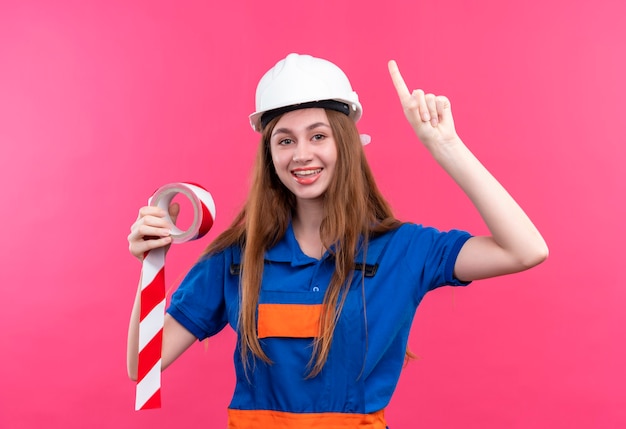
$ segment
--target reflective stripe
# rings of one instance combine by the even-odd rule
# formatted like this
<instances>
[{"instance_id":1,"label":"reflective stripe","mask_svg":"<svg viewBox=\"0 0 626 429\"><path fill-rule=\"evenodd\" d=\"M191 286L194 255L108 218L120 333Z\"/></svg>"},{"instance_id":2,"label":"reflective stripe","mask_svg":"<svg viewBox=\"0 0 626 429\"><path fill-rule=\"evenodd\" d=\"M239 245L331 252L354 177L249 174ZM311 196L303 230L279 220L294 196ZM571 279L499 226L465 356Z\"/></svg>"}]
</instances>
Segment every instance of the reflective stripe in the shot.
<instances>
[{"instance_id":1,"label":"reflective stripe","mask_svg":"<svg viewBox=\"0 0 626 429\"><path fill-rule=\"evenodd\" d=\"M386 429L386 424L384 417L384 409L370 414L336 413L292 413L268 410L246 410L228 409L229 418L228 429L328 429Z\"/></svg>"},{"instance_id":2,"label":"reflective stripe","mask_svg":"<svg viewBox=\"0 0 626 429\"><path fill-rule=\"evenodd\" d=\"M304 338L313 338L319 336L320 328L319 323L322 310L322 304L259 304L258 311L258 338L277 337Z\"/></svg>"}]
</instances>

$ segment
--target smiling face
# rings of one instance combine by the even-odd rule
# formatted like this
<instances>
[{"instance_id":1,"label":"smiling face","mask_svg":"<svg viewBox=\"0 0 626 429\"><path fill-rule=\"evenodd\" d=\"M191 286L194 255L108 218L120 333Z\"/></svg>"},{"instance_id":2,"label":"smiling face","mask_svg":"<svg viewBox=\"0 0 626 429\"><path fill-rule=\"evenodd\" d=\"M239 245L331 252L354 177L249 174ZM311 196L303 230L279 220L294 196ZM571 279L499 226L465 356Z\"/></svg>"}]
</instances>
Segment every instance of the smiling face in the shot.
<instances>
[{"instance_id":1,"label":"smiling face","mask_svg":"<svg viewBox=\"0 0 626 429\"><path fill-rule=\"evenodd\" d=\"M321 201L324 194L328 188L335 171L337 159L337 146L325 110L320 108L311 108L291 111L280 117L273 130L270 139L270 147L273 164L277 175L286 188L294 194L299 203L306 201Z\"/></svg>"}]
</instances>

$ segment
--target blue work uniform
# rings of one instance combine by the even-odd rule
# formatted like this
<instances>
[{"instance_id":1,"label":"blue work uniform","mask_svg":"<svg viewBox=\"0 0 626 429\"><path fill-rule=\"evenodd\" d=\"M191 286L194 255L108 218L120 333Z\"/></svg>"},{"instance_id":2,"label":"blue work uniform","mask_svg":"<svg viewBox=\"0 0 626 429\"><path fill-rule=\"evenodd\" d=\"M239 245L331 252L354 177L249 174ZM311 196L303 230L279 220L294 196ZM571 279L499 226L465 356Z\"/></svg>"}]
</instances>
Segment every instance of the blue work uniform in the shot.
<instances>
[{"instance_id":1,"label":"blue work uniform","mask_svg":"<svg viewBox=\"0 0 626 429\"><path fill-rule=\"evenodd\" d=\"M229 428L355 428L385 429L384 411L394 391L403 366L409 333L415 311L426 292L443 285L466 285L453 276L455 261L462 246L471 237L467 232L456 230L445 232L407 222L395 230L371 239L365 257L361 250L356 257L354 276L335 330L327 361L319 375L308 379L313 339L317 334L321 304L334 269L334 259L328 251L319 261L301 252L290 224L282 240L266 252L257 318L260 344L272 363L267 364L257 358L248 374L244 373L238 345L234 355L237 383L229 409ZM200 340L216 334L229 323L236 332L239 309L239 276L241 249L233 247L204 258L192 268L172 297L168 313Z\"/></svg>"}]
</instances>

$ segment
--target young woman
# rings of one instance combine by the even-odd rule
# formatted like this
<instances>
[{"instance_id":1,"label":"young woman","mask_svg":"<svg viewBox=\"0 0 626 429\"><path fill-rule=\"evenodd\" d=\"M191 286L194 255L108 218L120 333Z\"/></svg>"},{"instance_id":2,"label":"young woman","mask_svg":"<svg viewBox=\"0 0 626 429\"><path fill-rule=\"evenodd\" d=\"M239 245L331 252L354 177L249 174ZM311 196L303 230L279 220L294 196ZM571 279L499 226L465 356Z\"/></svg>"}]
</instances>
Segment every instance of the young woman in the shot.
<instances>
[{"instance_id":1,"label":"young woman","mask_svg":"<svg viewBox=\"0 0 626 429\"><path fill-rule=\"evenodd\" d=\"M216 238L173 295L163 330L162 367L166 368L193 343L216 334L228 324L239 334L235 359L237 384L229 410L229 428L386 428L384 410L392 396L404 362L409 332L415 311L426 292L443 285L464 285L474 280L522 271L543 262L548 253L545 241L518 204L469 151L456 132L448 99L419 90L409 91L394 61L389 62L389 71L409 123L433 157L467 194L486 223L491 235L478 237L459 230L445 232L397 220L377 187L365 157L356 124L363 110L344 73L329 61L292 53L264 75L257 89L257 111L250 116L252 126L261 133L252 186L245 206L228 229ZM171 244L165 213L157 207L142 207L128 237L131 253L139 259L149 250ZM131 380L137 377L138 304L136 300L131 317L128 346L128 369ZM177 205L170 208L172 219L178 214Z\"/></svg>"}]
</instances>

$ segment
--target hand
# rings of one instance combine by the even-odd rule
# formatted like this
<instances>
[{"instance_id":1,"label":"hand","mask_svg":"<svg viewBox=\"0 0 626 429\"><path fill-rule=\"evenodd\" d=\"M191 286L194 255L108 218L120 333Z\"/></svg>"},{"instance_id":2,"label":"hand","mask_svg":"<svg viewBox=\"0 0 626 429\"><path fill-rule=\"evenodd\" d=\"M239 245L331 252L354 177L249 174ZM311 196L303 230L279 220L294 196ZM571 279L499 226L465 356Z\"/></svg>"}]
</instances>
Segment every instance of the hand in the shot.
<instances>
[{"instance_id":1,"label":"hand","mask_svg":"<svg viewBox=\"0 0 626 429\"><path fill-rule=\"evenodd\" d=\"M423 90L419 89L410 92L403 78L395 61L391 60L388 65L390 75L402 105L405 115L421 142L430 149L434 148L436 145L449 143L458 138L455 129L451 109L450 101L444 96L436 96L433 94L425 94Z\"/></svg>"},{"instance_id":2,"label":"hand","mask_svg":"<svg viewBox=\"0 0 626 429\"><path fill-rule=\"evenodd\" d=\"M171 232L171 225L166 218L166 214L164 210L158 207L150 206L140 208L137 220L132 224L130 234L128 235L129 249L130 253L142 261L145 253L150 250L170 245L172 241ZM175 203L169 207L169 214L174 224L180 210L179 204Z\"/></svg>"}]
</instances>

